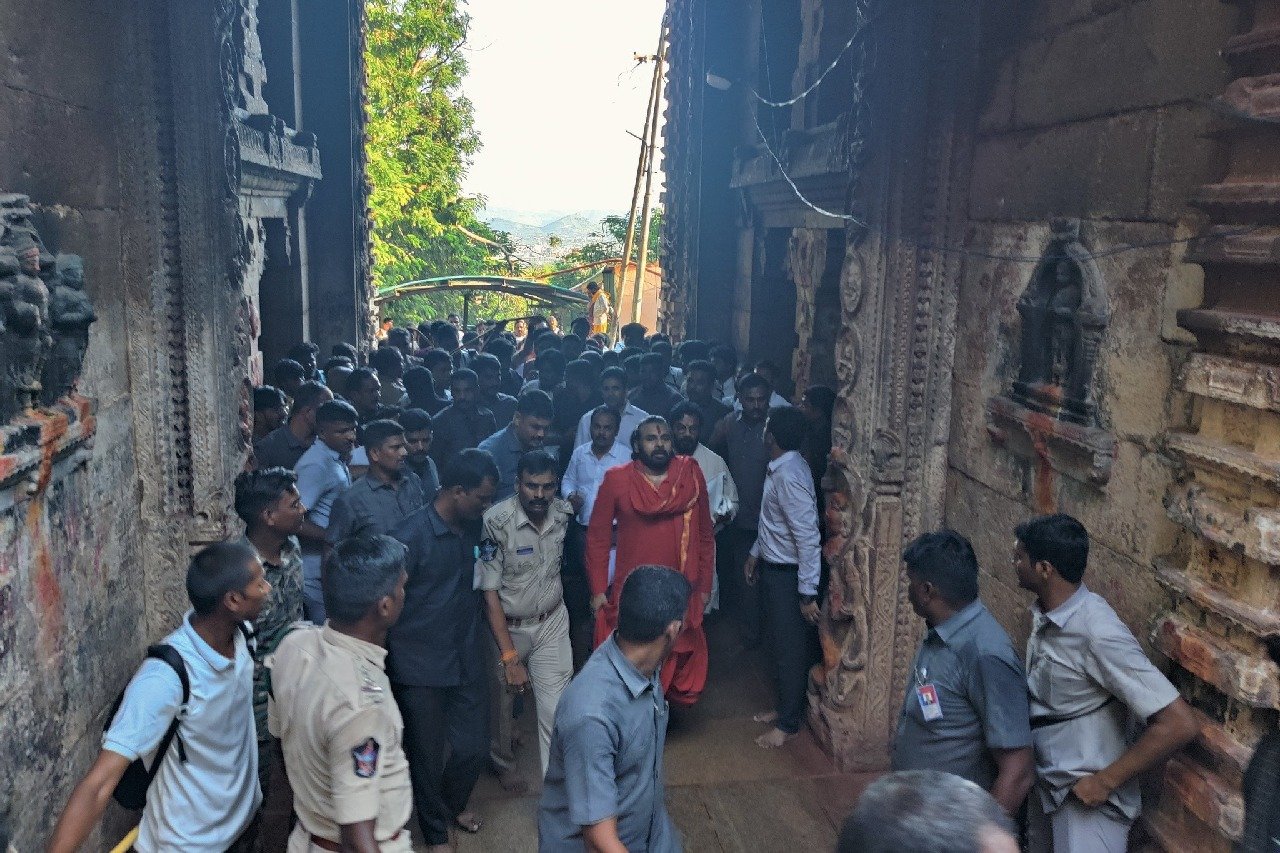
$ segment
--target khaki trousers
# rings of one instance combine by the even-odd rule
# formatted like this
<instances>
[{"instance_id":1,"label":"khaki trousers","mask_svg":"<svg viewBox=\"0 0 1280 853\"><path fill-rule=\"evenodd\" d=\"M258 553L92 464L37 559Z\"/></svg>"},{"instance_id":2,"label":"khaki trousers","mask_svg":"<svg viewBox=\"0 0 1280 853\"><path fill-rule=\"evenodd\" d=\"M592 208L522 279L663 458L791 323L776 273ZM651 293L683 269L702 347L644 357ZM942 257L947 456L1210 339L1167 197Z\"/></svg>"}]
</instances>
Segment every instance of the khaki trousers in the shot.
<instances>
[{"instance_id":1,"label":"khaki trousers","mask_svg":"<svg viewBox=\"0 0 1280 853\"><path fill-rule=\"evenodd\" d=\"M536 702L541 766L544 776L547 769L555 712L559 699L574 674L567 610L562 604L542 623L507 628L514 646L528 672L533 698ZM495 680L491 696L491 762L500 771L513 767L515 762L514 749L513 695L507 691L503 669L494 665ZM491 649L495 660L501 660L496 643L491 638Z\"/></svg>"},{"instance_id":2,"label":"khaki trousers","mask_svg":"<svg viewBox=\"0 0 1280 853\"><path fill-rule=\"evenodd\" d=\"M1099 809L1090 808L1070 795L1056 811L1046 814L1037 791L1033 789L1028 801L1028 848L1031 853L1125 853L1128 848L1129 822Z\"/></svg>"}]
</instances>

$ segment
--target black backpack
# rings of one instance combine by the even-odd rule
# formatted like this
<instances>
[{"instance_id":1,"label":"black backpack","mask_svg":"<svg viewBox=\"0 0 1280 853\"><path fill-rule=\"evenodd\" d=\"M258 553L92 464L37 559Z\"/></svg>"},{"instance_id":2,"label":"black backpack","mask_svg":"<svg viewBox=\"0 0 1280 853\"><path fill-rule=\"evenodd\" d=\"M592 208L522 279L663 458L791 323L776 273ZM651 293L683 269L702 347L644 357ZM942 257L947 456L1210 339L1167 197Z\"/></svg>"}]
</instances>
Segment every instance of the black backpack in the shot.
<instances>
[{"instance_id":1,"label":"black backpack","mask_svg":"<svg viewBox=\"0 0 1280 853\"><path fill-rule=\"evenodd\" d=\"M190 684L184 660L175 648L167 644L158 644L147 647L146 658L161 660L175 671L180 681L182 692L181 706L162 738L156 751L150 768L146 767L141 757L131 762L114 789L113 798L126 809L141 810L145 805L148 790L176 735L187 704L190 698ZM104 727L104 732L109 729L117 714L124 698L124 689L116 699ZM187 761L182 741L178 739L179 761Z\"/></svg>"},{"instance_id":2,"label":"black backpack","mask_svg":"<svg viewBox=\"0 0 1280 853\"><path fill-rule=\"evenodd\" d=\"M113 792L113 798L126 809L141 810L145 806L148 789L168 752L171 745L176 736L190 698L190 683L184 660L178 651L169 644L157 644L148 647L145 658L161 660L175 671L181 684L182 698L178 712L168 727L157 748L150 769L145 766L141 757L130 763ZM251 654L256 650L256 633L245 623L237 623ZM124 698L124 689L116 699L104 727L104 732L109 729L117 714ZM177 738L179 761L185 763L187 759L181 738Z\"/></svg>"}]
</instances>

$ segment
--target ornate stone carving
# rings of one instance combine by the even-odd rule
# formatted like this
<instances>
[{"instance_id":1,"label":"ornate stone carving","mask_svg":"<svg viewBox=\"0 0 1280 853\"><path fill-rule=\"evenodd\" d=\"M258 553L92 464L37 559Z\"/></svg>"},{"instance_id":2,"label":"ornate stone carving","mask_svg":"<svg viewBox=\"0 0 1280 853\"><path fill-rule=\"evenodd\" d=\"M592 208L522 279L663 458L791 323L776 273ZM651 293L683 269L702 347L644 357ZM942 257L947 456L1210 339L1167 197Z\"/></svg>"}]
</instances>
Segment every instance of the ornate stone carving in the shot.
<instances>
[{"instance_id":1,"label":"ornate stone carving","mask_svg":"<svg viewBox=\"0 0 1280 853\"><path fill-rule=\"evenodd\" d=\"M1052 224L1052 236L1016 306L1021 318L1020 367L1008 393L988 399L986 410L991 441L1035 466L1035 500L1038 511L1049 512L1055 508L1050 471L1057 471L1082 482L1101 487L1109 481L1116 450L1116 438L1099 427L1093 380L1102 336L1111 317L1105 285L1096 261L1081 242L1078 220L1058 220Z\"/></svg>"},{"instance_id":2,"label":"ornate stone carving","mask_svg":"<svg viewBox=\"0 0 1280 853\"><path fill-rule=\"evenodd\" d=\"M72 391L80 374L88 344L89 327L97 318L84 287L84 262L78 255L60 254L56 257L57 275L50 300L50 320L53 338L52 350L44 371L42 403L49 405Z\"/></svg>"},{"instance_id":3,"label":"ornate stone carving","mask_svg":"<svg viewBox=\"0 0 1280 853\"><path fill-rule=\"evenodd\" d=\"M1080 243L1079 220L1061 220L1053 223L1053 235L1016 307L1022 319L1020 373L1011 394L1022 405L1074 423L1095 426L1097 413L1092 381L1102 335L1111 317L1104 282L1093 255Z\"/></svg>"},{"instance_id":4,"label":"ornate stone carving","mask_svg":"<svg viewBox=\"0 0 1280 853\"><path fill-rule=\"evenodd\" d=\"M95 318L87 296L83 291L83 264L77 256L67 255L55 259L46 249L33 224L28 197L16 194L0 194L0 366L0 422L7 422L20 413L41 404L48 406L71 390L79 374L90 325Z\"/></svg>"}]
</instances>

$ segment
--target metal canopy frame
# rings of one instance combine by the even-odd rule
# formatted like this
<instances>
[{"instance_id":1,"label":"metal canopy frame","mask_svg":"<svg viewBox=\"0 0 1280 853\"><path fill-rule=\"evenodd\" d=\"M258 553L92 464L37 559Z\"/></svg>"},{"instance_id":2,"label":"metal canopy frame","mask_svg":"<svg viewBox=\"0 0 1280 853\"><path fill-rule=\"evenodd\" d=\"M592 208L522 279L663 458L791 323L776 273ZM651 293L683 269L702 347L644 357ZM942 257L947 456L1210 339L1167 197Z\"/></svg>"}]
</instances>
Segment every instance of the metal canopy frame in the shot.
<instances>
[{"instance_id":1,"label":"metal canopy frame","mask_svg":"<svg viewBox=\"0 0 1280 853\"><path fill-rule=\"evenodd\" d=\"M373 299L374 304L380 306L385 303L408 295L442 292L460 292L463 297L463 329L469 325L470 294L474 292L494 292L514 296L545 305L568 304L588 304L589 297L579 292L537 281L497 276L446 276L406 282L380 290Z\"/></svg>"}]
</instances>

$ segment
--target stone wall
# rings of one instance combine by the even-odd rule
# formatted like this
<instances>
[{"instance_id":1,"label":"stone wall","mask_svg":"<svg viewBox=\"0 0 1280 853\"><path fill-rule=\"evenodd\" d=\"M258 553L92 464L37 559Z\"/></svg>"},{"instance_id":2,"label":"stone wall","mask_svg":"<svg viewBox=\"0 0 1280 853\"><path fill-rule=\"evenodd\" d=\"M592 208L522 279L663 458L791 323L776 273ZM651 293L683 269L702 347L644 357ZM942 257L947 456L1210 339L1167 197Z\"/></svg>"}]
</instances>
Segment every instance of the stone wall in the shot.
<instances>
[{"instance_id":1,"label":"stone wall","mask_svg":"<svg viewBox=\"0 0 1280 853\"><path fill-rule=\"evenodd\" d=\"M104 708L129 676L144 643L145 612L140 559L139 476L134 457L135 428L127 345L130 312L124 298L126 278L143 271L132 268L123 248L133 223L120 166L128 140L120 131L136 122L113 89L120 42L113 38L131 17L119 5L76 0L38 5L5 1L0 11L0 188L30 195L42 237L50 249L74 252L85 258L87 288L100 319L92 328L81 390L96 401L96 433L89 458L55 467L45 488L32 496L17 488L0 497L0 791L0 848L39 849L50 821L97 750Z\"/></svg>"},{"instance_id":2,"label":"stone wall","mask_svg":"<svg viewBox=\"0 0 1280 853\"><path fill-rule=\"evenodd\" d=\"M193 549L240 532L231 507L231 481L246 463L250 434L249 388L260 371L260 280L272 260L273 285L298 288L287 304L303 304L305 251L281 252L279 246L305 240L299 209L320 174L316 138L263 111L289 86L268 87L257 29L261 13L268 15L277 57L299 4L235 0L183 4L160 0L0 2L0 192L27 194L46 247L83 256L88 292L98 313L79 390L87 398L73 426L93 436L82 450L39 460L32 477L6 489L7 455L0 462L0 849L39 850L74 785L98 751L105 713L140 661L145 645L172 631L187 606L182 578ZM325 204L325 222L335 229L345 220L348 261L338 281L346 299L312 320L336 322L343 339L357 338L368 325L367 239L361 146L358 62L360 3L338 0L306 22L343 56L342 75L324 77L331 99L341 102L346 194ZM129 818L113 808L87 849L110 849ZM46 418L44 436L54 448L68 421ZM275 222L276 257L270 258L264 222ZM335 41L326 16L343 25Z\"/></svg>"},{"instance_id":3,"label":"stone wall","mask_svg":"<svg viewBox=\"0 0 1280 853\"><path fill-rule=\"evenodd\" d=\"M945 522L973 538L981 563L983 597L1020 644L1029 633L1028 595L1017 588L1010 564L1013 525L1039 512L1064 511L1079 517L1090 530L1093 545L1087 584L1107 598L1150 651L1154 622L1172 603L1155 567L1174 549L1178 530L1164 509L1166 495L1180 475L1179 460L1168 451L1166 434L1186 426L1192 410L1176 380L1195 339L1177 326L1177 310L1199 304L1204 271L1188 262L1186 244L1203 216L1189 204L1198 186L1219 178L1225 158L1207 102L1224 89L1231 75L1219 51L1238 27L1236 7L1211 0L1148 0L1125 3L1040 2L1013 22L997 10L984 31L983 69L988 79L973 154L965 261L961 275ZM1098 413L1079 429L1015 416L1006 403L1020 368L1023 326L1018 304L1052 238L1053 220L1078 219L1079 245L1095 255L1109 313L1091 380ZM1221 828L1201 826L1184 840L1189 849L1223 849ZM1196 809L1189 797L1169 807L1183 812Z\"/></svg>"}]
</instances>

